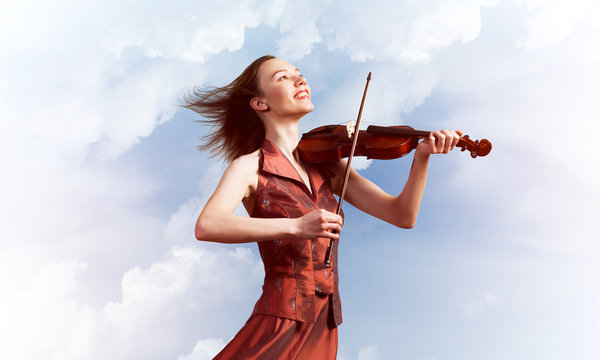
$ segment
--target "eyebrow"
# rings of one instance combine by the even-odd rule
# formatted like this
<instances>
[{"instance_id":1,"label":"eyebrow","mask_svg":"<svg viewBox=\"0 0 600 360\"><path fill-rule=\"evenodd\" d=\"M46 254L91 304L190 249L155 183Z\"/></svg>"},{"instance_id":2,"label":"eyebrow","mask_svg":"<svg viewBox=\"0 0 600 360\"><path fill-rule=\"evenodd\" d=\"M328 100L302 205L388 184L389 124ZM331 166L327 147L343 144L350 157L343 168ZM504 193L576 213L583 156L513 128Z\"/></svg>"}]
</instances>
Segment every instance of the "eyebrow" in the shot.
<instances>
[{"instance_id":1,"label":"eyebrow","mask_svg":"<svg viewBox=\"0 0 600 360\"><path fill-rule=\"evenodd\" d=\"M272 76L272 78L280 72L288 71L290 69L281 69L276 71L275 71ZM298 72L299 74L300 72L301 71L297 68L293 69Z\"/></svg>"}]
</instances>

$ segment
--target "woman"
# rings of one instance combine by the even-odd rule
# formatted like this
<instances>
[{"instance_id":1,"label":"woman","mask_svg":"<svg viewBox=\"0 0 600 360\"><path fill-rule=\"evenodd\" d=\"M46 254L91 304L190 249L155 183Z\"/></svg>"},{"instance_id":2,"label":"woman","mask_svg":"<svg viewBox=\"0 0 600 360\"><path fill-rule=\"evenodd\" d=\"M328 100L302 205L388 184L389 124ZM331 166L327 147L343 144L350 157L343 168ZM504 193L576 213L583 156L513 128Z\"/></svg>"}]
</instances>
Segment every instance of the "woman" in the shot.
<instances>
[{"instance_id":1,"label":"woman","mask_svg":"<svg viewBox=\"0 0 600 360\"><path fill-rule=\"evenodd\" d=\"M337 240L334 244L331 269L324 264L325 253L331 239L338 240L343 221L342 216L335 214L336 201L333 195L341 192L346 160L318 167L302 163L296 150L298 142L298 123L303 116L313 110L310 88L298 69L283 60L268 55L256 60L235 80L226 87L195 91L186 101L187 107L205 116L216 130L207 136L201 149L212 149L231 161L214 193L207 202L196 223L195 234L198 240L231 243L257 242L265 268L263 291L248 322L215 359L335 359L337 351L337 327L342 321L338 289L337 258ZM364 212L402 228L412 228L416 220L426 181L429 154L446 153L457 144L461 132L442 130L419 143L416 149L410 174L402 192L397 196L391 196L353 170L350 175L345 200ZM233 214L241 200L250 217L241 217Z\"/></svg>"}]
</instances>

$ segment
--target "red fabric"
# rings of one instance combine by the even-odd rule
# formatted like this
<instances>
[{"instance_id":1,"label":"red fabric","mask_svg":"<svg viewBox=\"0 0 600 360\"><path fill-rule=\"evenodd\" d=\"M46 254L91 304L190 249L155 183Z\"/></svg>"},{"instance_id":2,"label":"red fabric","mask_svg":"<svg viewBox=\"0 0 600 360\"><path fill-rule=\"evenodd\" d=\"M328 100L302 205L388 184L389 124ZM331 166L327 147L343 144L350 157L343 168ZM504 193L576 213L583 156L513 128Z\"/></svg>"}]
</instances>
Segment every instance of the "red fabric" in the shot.
<instances>
[{"instance_id":1,"label":"red fabric","mask_svg":"<svg viewBox=\"0 0 600 360\"><path fill-rule=\"evenodd\" d=\"M340 300L338 291L337 250L338 241L334 242L331 268L324 267L325 255L329 242L329 238L307 239L287 239L257 242L265 270L265 277L262 295L255 306L253 314L273 315L310 323L315 322L317 317L315 292L332 296L332 308L335 324L339 325L342 321ZM251 217L266 218L297 218L317 209L324 209L335 213L337 202L332 193L330 181L315 167L309 164L305 164L312 189L312 193L304 183L295 168L273 143L265 139L261 151L256 200Z\"/></svg>"},{"instance_id":2,"label":"red fabric","mask_svg":"<svg viewBox=\"0 0 600 360\"><path fill-rule=\"evenodd\" d=\"M338 338L337 329L329 311L330 296L318 295L316 305L318 313L317 321L313 323L307 323L269 315L253 315L233 339L214 359L219 360L233 360L242 359L247 360L286 359L335 360L337 355L337 344Z\"/></svg>"},{"instance_id":3,"label":"red fabric","mask_svg":"<svg viewBox=\"0 0 600 360\"><path fill-rule=\"evenodd\" d=\"M326 268L324 264L326 250L330 239L287 239L257 242L265 270L263 293L257 302L249 320L233 339L215 358L220 360L229 359L306 359L335 360L337 352L337 326L342 322L340 301L338 289L337 258L337 240L333 249L331 268ZM304 183L293 165L269 140L265 140L260 153L258 187L252 217L265 218L297 218L319 208L334 212L338 203L332 193L330 181L314 166L306 165L312 191Z\"/></svg>"}]
</instances>

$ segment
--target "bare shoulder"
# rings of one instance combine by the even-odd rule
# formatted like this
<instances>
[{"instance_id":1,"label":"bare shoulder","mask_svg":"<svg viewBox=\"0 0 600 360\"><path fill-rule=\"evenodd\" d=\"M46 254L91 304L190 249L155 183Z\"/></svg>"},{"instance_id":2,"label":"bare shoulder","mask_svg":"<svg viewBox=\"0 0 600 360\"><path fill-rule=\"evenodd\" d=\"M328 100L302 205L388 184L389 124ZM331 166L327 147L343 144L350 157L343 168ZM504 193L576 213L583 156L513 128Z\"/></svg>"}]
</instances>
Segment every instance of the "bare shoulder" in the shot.
<instances>
[{"instance_id":1,"label":"bare shoulder","mask_svg":"<svg viewBox=\"0 0 600 360\"><path fill-rule=\"evenodd\" d=\"M236 173L244 173L248 175L252 173L257 173L258 169L259 153L260 150L257 150L251 153L243 155L233 160L229 166L228 171L229 169Z\"/></svg>"},{"instance_id":2,"label":"bare shoulder","mask_svg":"<svg viewBox=\"0 0 600 360\"><path fill-rule=\"evenodd\" d=\"M206 204L203 211L210 211L215 210L233 213L241 201L245 202L255 194L256 185L258 181L257 168L258 170L258 155L249 154L238 158L231 162L225 171L216 189Z\"/></svg>"},{"instance_id":3,"label":"bare shoulder","mask_svg":"<svg viewBox=\"0 0 600 360\"><path fill-rule=\"evenodd\" d=\"M232 161L228 167L225 175L228 177L233 177L239 181L243 181L248 187L248 191L246 192L246 196L248 196L250 192L255 191L258 180L258 174L259 150L241 156Z\"/></svg>"},{"instance_id":4,"label":"bare shoulder","mask_svg":"<svg viewBox=\"0 0 600 360\"><path fill-rule=\"evenodd\" d=\"M253 209L256 196L256 192L258 184L259 150L257 150L252 153L241 156L233 160L226 171L227 177L232 177L237 181L243 182L245 187L245 192L243 196L242 202L248 213L248 214L252 214Z\"/></svg>"}]
</instances>

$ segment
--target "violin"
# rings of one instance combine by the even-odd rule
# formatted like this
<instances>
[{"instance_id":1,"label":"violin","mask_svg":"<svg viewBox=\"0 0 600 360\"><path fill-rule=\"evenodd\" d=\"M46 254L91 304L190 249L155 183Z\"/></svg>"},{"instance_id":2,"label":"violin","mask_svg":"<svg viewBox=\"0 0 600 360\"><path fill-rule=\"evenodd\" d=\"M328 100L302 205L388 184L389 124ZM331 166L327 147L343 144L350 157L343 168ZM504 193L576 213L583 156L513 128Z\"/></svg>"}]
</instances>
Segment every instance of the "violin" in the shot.
<instances>
[{"instance_id":1,"label":"violin","mask_svg":"<svg viewBox=\"0 0 600 360\"><path fill-rule=\"evenodd\" d=\"M400 158L411 152L419 144L419 139L430 137L431 131L414 130L411 126L391 126L387 127L370 125L365 131L360 129L353 156L365 156L369 159L380 159L384 160ZM352 126L334 125L326 125L314 129L308 132L304 133L298 145L298 151L303 161L310 163L323 163L339 161L340 159L349 157L351 151L353 130ZM471 140L468 135L463 135L456 146L463 151L468 150L472 158L480 156L486 156L491 151L492 145L487 139L477 140Z\"/></svg>"},{"instance_id":2,"label":"violin","mask_svg":"<svg viewBox=\"0 0 600 360\"><path fill-rule=\"evenodd\" d=\"M341 191L335 214L340 214L342 205L347 187L350 171L353 156L366 156L373 159L392 159L401 157L409 153L417 147L420 138L430 137L431 132L415 130L408 126L392 126L388 127L374 126L369 126L366 131L354 131L359 128L362 113L371 76L369 71L355 127L351 123L347 126L337 125L329 125L316 128L304 134L298 145L299 154L304 162L315 163L333 162L347 157L348 159ZM462 151L469 150L473 158L487 155L491 150L491 143L486 139L471 141L468 135L463 135L457 144ZM331 238L325 257L325 265L330 268L334 240Z\"/></svg>"}]
</instances>

